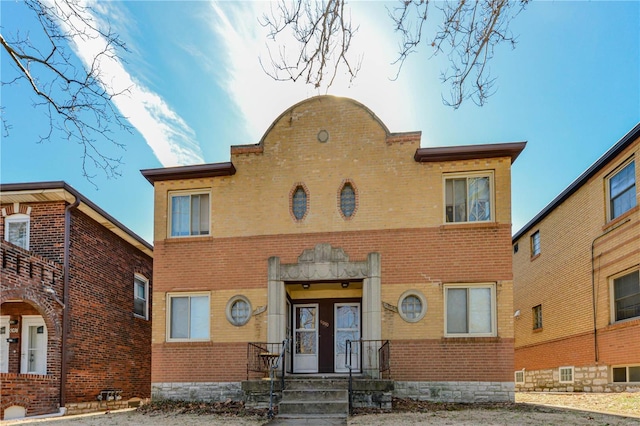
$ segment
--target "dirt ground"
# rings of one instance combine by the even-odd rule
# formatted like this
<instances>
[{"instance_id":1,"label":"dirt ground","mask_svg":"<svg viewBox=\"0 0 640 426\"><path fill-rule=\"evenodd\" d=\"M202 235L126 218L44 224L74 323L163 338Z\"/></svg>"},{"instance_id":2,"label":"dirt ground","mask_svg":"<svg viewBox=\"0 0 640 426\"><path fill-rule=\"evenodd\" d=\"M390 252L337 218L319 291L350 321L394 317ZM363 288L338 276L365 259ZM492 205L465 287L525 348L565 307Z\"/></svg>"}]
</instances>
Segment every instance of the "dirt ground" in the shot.
<instances>
[{"instance_id":1,"label":"dirt ground","mask_svg":"<svg viewBox=\"0 0 640 426\"><path fill-rule=\"evenodd\" d=\"M395 413L379 413L359 414L349 418L348 424L373 426L392 425L502 425L564 425L615 426L640 425L640 393L600 394L561 394L539 393L516 393L516 403L494 404L440 404L400 400L395 402ZM146 425L169 426L177 425L184 426L223 425L254 426L267 424L264 412L235 415L231 409L224 410L224 415L205 414L211 409L200 405L186 408L165 407L161 410L133 410L58 418L0 422L1 425L76 426L131 426Z\"/></svg>"}]
</instances>

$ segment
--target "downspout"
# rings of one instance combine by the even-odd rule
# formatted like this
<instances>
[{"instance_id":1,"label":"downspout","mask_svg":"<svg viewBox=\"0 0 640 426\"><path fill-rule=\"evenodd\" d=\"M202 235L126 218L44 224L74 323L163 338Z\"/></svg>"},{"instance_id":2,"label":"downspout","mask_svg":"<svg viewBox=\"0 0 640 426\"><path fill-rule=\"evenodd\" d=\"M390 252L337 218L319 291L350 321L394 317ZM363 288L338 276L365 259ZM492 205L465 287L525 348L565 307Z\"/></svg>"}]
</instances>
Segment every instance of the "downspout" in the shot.
<instances>
[{"instance_id":1,"label":"downspout","mask_svg":"<svg viewBox=\"0 0 640 426\"><path fill-rule=\"evenodd\" d=\"M63 267L64 271L63 286L63 305L64 303L63 313L61 352L60 387L60 407L65 407L65 401L66 380L67 372L67 354L66 347L69 325L69 281L70 259L70 238L71 216L71 210L77 208L81 201L80 197L74 193L75 198L75 202L69 205L65 208L64 241L64 252Z\"/></svg>"},{"instance_id":2,"label":"downspout","mask_svg":"<svg viewBox=\"0 0 640 426\"><path fill-rule=\"evenodd\" d=\"M599 361L599 352L597 334L597 316L595 282L595 264L594 249L596 241L612 232L632 219L627 219L595 238L592 242L591 247L592 285L592 294L593 316L593 327L594 341L595 363L597 364Z\"/></svg>"}]
</instances>

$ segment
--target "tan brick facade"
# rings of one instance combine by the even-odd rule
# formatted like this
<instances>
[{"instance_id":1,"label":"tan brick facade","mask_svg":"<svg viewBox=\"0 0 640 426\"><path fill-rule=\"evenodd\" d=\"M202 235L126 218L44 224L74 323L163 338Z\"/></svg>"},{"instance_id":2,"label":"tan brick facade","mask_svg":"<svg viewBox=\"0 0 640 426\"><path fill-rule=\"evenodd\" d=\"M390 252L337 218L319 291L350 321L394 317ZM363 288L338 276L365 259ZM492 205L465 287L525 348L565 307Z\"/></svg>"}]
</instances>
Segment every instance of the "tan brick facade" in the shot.
<instances>
[{"instance_id":1,"label":"tan brick facade","mask_svg":"<svg viewBox=\"0 0 640 426\"><path fill-rule=\"evenodd\" d=\"M513 344L510 189L510 165L525 144L497 152L500 146L458 147L435 159L436 152L422 152L419 133L392 134L367 107L349 99L321 96L297 104L278 117L258 145L231 147L231 162L208 166L208 172L194 167L142 171L155 187L153 347L152 388L159 390L183 383L239 382L247 378L247 342L272 342L285 331L272 323L287 311L273 306L283 303L317 303L329 299L359 300L362 311L362 334L390 341L392 378L403 381L478 382L512 382ZM445 285L487 286L494 296L492 337L445 337L445 289ZM490 180L490 220L479 222L445 223L445 178L474 176L479 173ZM202 342L168 342L169 294L205 294L209 296L209 338ZM171 194L210 193L210 231L208 236L168 237L172 225ZM297 265L295 271L325 271L325 263L305 264L306 252L328 248L354 264L369 264L367 271L327 278L273 278L279 274L271 265ZM408 289L423 295L427 305L423 318L415 322L405 321L398 312L402 296ZM249 299L254 314L244 326L231 325L224 313L228 300L238 294ZM356 207L353 216L345 217L340 208L340 192L346 181L355 189ZM300 185L307 194L307 209L301 221L292 214L292 193ZM372 272L371 254L379 261L380 274ZM273 295L280 282L285 287L280 300ZM320 131L328 133L328 141L321 141ZM302 281L311 284L307 291L299 286ZM340 281L348 281L349 288L341 288ZM423 154L434 159L421 160Z\"/></svg>"},{"instance_id":2,"label":"tan brick facade","mask_svg":"<svg viewBox=\"0 0 640 426\"><path fill-rule=\"evenodd\" d=\"M595 386L588 380L570 385L571 390L601 390L611 388L624 388L625 384L613 383L611 367L640 366L640 316L616 322L614 307L613 279L623 275L636 273L640 267L640 216L637 183L640 179L640 167L637 161L640 155L640 133L636 127L578 179L535 219L515 236L513 260L514 276L514 310L521 312L515 322L515 370L526 370L530 382L519 385L522 389L556 389L560 383L535 378L535 372L566 366L585 367L606 367L608 383ZM617 218L610 220L608 186L609 179L631 162L635 162L635 177L634 206ZM542 312L542 327L534 330L532 309L540 304ZM540 237L540 255L531 256L531 237L536 231ZM536 380L546 385L533 385Z\"/></svg>"}]
</instances>

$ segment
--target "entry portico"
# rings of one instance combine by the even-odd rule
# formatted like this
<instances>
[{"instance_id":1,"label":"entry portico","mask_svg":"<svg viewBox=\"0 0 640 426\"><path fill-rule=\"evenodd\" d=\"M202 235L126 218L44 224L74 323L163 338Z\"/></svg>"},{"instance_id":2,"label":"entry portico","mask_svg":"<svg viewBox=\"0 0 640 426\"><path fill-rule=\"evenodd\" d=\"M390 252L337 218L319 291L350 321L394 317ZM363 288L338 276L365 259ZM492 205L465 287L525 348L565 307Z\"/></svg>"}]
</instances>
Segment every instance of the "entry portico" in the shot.
<instances>
[{"instance_id":1,"label":"entry portico","mask_svg":"<svg viewBox=\"0 0 640 426\"><path fill-rule=\"evenodd\" d=\"M355 310L357 324L361 324L355 335L342 333L342 338L348 335L353 340L381 340L381 298L380 255L374 252L369 253L366 260L358 261L350 261L349 256L340 248L335 248L326 243L320 243L313 248L305 250L299 257L297 263L281 264L279 257L270 257L268 266L267 337L269 342L280 342L288 338L293 344L292 372L345 372L344 365L339 367L340 358L344 359L344 351L340 355L337 348L344 348L344 341L340 341L341 333L335 331L335 323L338 313L347 310ZM317 323L318 316L331 318L319 326L314 324L312 329L318 335L318 327L324 326L333 339L319 339L319 344L310 348L301 347L298 336L308 333L295 326L300 323L300 315L311 315ZM318 367L318 360L313 360L303 368L296 365L296 361L303 363L304 357L297 357L299 351L310 349L318 356L329 353L332 359L333 371L321 371ZM326 314L322 315L319 301L331 301L325 308ZM343 299L353 300L350 304L340 301ZM376 362L369 357L362 362ZM362 369L368 369L372 366L364 364ZM300 304L299 300L304 300L308 305ZM327 350L326 345L331 345L331 350Z\"/></svg>"}]
</instances>

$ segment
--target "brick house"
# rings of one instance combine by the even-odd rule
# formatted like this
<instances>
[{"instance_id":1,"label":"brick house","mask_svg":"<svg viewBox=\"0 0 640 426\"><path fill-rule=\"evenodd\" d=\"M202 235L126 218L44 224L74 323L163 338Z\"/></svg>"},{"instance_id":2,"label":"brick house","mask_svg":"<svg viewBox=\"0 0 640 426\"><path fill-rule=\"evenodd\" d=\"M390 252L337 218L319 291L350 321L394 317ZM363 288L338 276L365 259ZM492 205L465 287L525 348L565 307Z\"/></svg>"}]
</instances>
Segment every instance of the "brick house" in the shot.
<instances>
[{"instance_id":1,"label":"brick house","mask_svg":"<svg viewBox=\"0 0 640 426\"><path fill-rule=\"evenodd\" d=\"M0 293L0 413L3 419L59 413L70 414L109 408L120 408L150 397L151 341L152 247L65 182L0 184L1 217L0 224L2 263Z\"/></svg>"},{"instance_id":2,"label":"brick house","mask_svg":"<svg viewBox=\"0 0 640 426\"><path fill-rule=\"evenodd\" d=\"M339 377L350 369L364 376L391 379L395 395L453 401L513 400L513 348L510 168L526 144L514 143L420 149L421 132L393 133L365 106L353 100L320 95L301 102L281 113L256 145L231 146L231 162L178 167L141 170L154 188L154 308L152 346L152 398L203 399L242 398L256 365L252 347L282 354L282 343L289 339L284 351L283 375L289 377L333 375Z\"/></svg>"},{"instance_id":3,"label":"brick house","mask_svg":"<svg viewBox=\"0 0 640 426\"><path fill-rule=\"evenodd\" d=\"M513 237L515 333L515 381L517 390L601 392L640 388L640 217L637 182L640 175L640 123L630 131L517 233Z\"/></svg>"}]
</instances>

